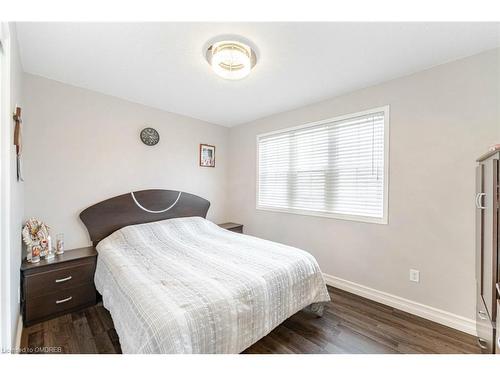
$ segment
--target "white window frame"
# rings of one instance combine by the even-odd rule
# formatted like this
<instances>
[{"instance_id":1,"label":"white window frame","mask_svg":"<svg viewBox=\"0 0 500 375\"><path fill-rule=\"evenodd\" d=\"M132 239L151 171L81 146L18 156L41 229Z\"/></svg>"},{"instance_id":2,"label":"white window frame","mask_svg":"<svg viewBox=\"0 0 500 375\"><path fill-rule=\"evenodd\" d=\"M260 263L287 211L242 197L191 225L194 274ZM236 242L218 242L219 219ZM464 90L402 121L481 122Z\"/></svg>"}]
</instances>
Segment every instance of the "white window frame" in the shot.
<instances>
[{"instance_id":1,"label":"white window frame","mask_svg":"<svg viewBox=\"0 0 500 375\"><path fill-rule=\"evenodd\" d=\"M313 122L260 134L256 136L256 210L295 214L353 221L381 224L388 224L389 198L389 150L390 128L390 105L370 109ZM259 159L259 140L260 138L295 130L322 125L328 123L340 121L352 118L382 112L384 113L384 180L383 215L381 218L366 216L321 212L297 209L279 208L264 206L259 206L259 168L260 164Z\"/></svg>"}]
</instances>

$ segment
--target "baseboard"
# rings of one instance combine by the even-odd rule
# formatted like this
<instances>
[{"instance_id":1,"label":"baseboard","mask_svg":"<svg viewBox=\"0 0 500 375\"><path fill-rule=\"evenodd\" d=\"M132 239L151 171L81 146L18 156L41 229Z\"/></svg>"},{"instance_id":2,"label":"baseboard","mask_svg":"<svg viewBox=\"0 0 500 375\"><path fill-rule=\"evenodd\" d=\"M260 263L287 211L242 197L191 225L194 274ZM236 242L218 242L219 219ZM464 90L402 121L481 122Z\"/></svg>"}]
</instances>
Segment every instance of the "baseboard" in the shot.
<instances>
[{"instance_id":1,"label":"baseboard","mask_svg":"<svg viewBox=\"0 0 500 375\"><path fill-rule=\"evenodd\" d=\"M17 324L16 333L15 348L15 353L20 353L21 343L21 339L23 327L23 322L21 313L18 317Z\"/></svg>"},{"instance_id":2,"label":"baseboard","mask_svg":"<svg viewBox=\"0 0 500 375\"><path fill-rule=\"evenodd\" d=\"M395 308L441 324L464 332L476 336L476 323L474 320L445 311L394 295L346 280L327 274L323 274L326 284L334 287Z\"/></svg>"}]
</instances>

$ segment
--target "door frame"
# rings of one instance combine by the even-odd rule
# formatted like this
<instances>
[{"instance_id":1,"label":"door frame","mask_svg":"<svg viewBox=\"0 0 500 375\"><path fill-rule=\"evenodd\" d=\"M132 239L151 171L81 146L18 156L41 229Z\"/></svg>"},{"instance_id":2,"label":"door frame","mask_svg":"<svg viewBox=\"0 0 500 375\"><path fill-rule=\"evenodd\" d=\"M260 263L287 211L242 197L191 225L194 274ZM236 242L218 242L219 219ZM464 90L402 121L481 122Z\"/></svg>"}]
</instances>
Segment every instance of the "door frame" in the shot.
<instances>
[{"instance_id":1,"label":"door frame","mask_svg":"<svg viewBox=\"0 0 500 375\"><path fill-rule=\"evenodd\" d=\"M0 39L1 43L0 60L0 158L0 351L3 352L9 351L12 347L12 319L10 302L11 298L10 245L10 199L11 193L10 189L11 169L10 157L11 147L10 142L11 138L10 99L11 73L11 43L9 30L9 26L7 22L0 22Z\"/></svg>"}]
</instances>

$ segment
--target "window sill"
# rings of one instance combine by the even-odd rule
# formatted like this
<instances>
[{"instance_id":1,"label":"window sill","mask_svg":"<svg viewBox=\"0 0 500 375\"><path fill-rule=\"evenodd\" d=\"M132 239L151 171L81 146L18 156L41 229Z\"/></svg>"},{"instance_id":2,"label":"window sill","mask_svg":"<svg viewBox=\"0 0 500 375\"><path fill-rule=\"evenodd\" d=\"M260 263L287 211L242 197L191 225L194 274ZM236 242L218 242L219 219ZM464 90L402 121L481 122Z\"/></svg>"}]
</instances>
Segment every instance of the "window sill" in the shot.
<instances>
[{"instance_id":1,"label":"window sill","mask_svg":"<svg viewBox=\"0 0 500 375\"><path fill-rule=\"evenodd\" d=\"M256 209L261 211L265 211L281 213L285 213L306 216L321 217L325 218L361 222L366 223L377 224L381 224L385 225L388 224L388 220L386 216L381 218L375 217L371 217L354 215L340 214L321 212L310 211L304 210L291 209L273 208L275 207L259 206L257 204Z\"/></svg>"}]
</instances>

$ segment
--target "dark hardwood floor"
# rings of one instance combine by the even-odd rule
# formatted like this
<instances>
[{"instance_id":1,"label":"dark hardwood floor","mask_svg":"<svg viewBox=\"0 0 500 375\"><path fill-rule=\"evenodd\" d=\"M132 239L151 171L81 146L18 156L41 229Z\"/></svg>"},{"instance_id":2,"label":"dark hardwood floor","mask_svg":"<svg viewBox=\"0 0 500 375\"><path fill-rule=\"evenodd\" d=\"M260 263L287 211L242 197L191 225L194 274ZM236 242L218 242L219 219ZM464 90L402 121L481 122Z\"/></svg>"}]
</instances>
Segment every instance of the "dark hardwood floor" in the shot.
<instances>
[{"instance_id":1,"label":"dark hardwood floor","mask_svg":"<svg viewBox=\"0 0 500 375\"><path fill-rule=\"evenodd\" d=\"M265 337L247 349L244 353L262 354L267 353L480 353L474 337L461 332L340 290L328 287L333 302L329 303L322 318L318 318L309 313L300 312L291 317ZM40 348L56 347L61 353L121 353L118 337L114 329L112 320L107 310L100 304L79 312L70 314L23 329L21 345L25 352L40 352Z\"/></svg>"}]
</instances>

